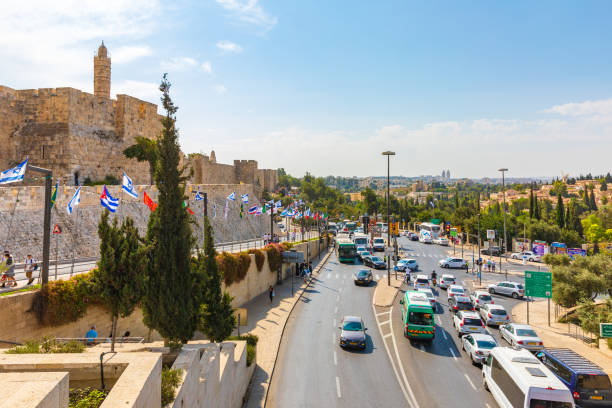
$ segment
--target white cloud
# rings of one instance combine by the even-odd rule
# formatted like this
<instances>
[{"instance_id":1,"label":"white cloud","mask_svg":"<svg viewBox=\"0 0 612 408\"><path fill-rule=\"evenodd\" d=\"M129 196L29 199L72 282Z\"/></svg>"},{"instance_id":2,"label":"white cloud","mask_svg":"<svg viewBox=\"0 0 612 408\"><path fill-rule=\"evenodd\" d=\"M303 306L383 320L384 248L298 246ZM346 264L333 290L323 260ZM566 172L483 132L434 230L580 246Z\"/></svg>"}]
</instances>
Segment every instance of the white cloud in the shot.
<instances>
[{"instance_id":1,"label":"white cloud","mask_svg":"<svg viewBox=\"0 0 612 408\"><path fill-rule=\"evenodd\" d=\"M190 57L174 57L168 60L162 61L161 66L162 70L173 71L183 71L194 67L198 65L197 61Z\"/></svg>"},{"instance_id":2,"label":"white cloud","mask_svg":"<svg viewBox=\"0 0 612 408\"><path fill-rule=\"evenodd\" d=\"M243 1L239 0L216 0L219 5L230 12L234 18L242 22L258 26L268 30L272 28L277 24L278 20L276 17L271 16L265 12L259 3L259 0L247 0Z\"/></svg>"},{"instance_id":3,"label":"white cloud","mask_svg":"<svg viewBox=\"0 0 612 408\"><path fill-rule=\"evenodd\" d=\"M116 94L125 94L147 101L154 103L158 105L161 103L159 102L161 93L159 90L159 84L150 82L137 81L131 80L125 80L114 84L113 89L115 95L112 97L116 97Z\"/></svg>"},{"instance_id":4,"label":"white cloud","mask_svg":"<svg viewBox=\"0 0 612 408\"><path fill-rule=\"evenodd\" d=\"M546 113L554 113L566 116L596 116L605 115L609 116L612 115L612 97L611 99L581 102L577 103L568 103L560 105L556 105L543 111Z\"/></svg>"},{"instance_id":5,"label":"white cloud","mask_svg":"<svg viewBox=\"0 0 612 408\"><path fill-rule=\"evenodd\" d=\"M213 88L214 91L219 94L223 94L227 92L227 88L223 85L221 84L217 84L219 85L215 85Z\"/></svg>"},{"instance_id":6,"label":"white cloud","mask_svg":"<svg viewBox=\"0 0 612 408\"><path fill-rule=\"evenodd\" d=\"M211 74L209 73L212 73L212 66L210 62L208 61L206 61L201 64L201 68L205 71L204 72Z\"/></svg>"},{"instance_id":7,"label":"white cloud","mask_svg":"<svg viewBox=\"0 0 612 408\"><path fill-rule=\"evenodd\" d=\"M219 41L221 42L217 42L216 47L226 52L239 53L243 50L241 46L235 43L228 41Z\"/></svg>"},{"instance_id":8,"label":"white cloud","mask_svg":"<svg viewBox=\"0 0 612 408\"><path fill-rule=\"evenodd\" d=\"M114 50L111 54L112 64L118 64L127 63L143 57L149 56L153 54L153 50L149 46L143 45L139 45L137 46L122 46Z\"/></svg>"}]
</instances>

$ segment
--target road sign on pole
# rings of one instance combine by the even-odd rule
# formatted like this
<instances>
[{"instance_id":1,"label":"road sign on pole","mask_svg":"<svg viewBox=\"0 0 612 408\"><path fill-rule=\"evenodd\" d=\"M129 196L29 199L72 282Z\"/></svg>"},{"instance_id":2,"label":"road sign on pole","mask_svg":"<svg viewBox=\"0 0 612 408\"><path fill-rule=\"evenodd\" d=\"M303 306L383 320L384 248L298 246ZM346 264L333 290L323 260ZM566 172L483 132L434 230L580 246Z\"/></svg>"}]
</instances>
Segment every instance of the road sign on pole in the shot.
<instances>
[{"instance_id":1,"label":"road sign on pole","mask_svg":"<svg viewBox=\"0 0 612 408\"><path fill-rule=\"evenodd\" d=\"M55 225L52 232L54 234L61 234L62 231L60 226L57 224L55 224Z\"/></svg>"},{"instance_id":2,"label":"road sign on pole","mask_svg":"<svg viewBox=\"0 0 612 408\"><path fill-rule=\"evenodd\" d=\"M494 240L495 238L495 230L487 230L487 239L490 240Z\"/></svg>"},{"instance_id":3,"label":"road sign on pole","mask_svg":"<svg viewBox=\"0 0 612 408\"><path fill-rule=\"evenodd\" d=\"M600 323L600 337L605 338L612 338L612 323Z\"/></svg>"},{"instance_id":4,"label":"road sign on pole","mask_svg":"<svg viewBox=\"0 0 612 408\"><path fill-rule=\"evenodd\" d=\"M548 272L525 271L525 296L544 298L552 298L552 274Z\"/></svg>"}]
</instances>

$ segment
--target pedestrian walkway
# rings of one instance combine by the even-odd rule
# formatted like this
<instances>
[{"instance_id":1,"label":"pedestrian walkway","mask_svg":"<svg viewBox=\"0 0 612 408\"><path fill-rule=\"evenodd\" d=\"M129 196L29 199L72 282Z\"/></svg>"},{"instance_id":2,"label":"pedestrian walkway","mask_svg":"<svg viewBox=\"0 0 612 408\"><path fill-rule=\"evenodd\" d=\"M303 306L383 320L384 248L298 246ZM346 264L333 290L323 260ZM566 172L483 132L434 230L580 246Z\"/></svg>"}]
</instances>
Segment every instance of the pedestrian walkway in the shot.
<instances>
[{"instance_id":1,"label":"pedestrian walkway","mask_svg":"<svg viewBox=\"0 0 612 408\"><path fill-rule=\"evenodd\" d=\"M547 348L568 348L574 351L602 367L607 374L612 376L612 350L606 349L607 345L602 341L601 344L602 349L587 344L569 335L568 330L568 325L564 323L559 323L554 321L554 305L551 301L551 325L548 326L547 300L540 300L529 303L529 323L535 330ZM526 323L527 302L522 302L512 309L512 318L514 322L521 323Z\"/></svg>"},{"instance_id":2,"label":"pedestrian walkway","mask_svg":"<svg viewBox=\"0 0 612 408\"><path fill-rule=\"evenodd\" d=\"M274 300L270 302L267 291L258 296L243 306L248 310L248 332L259 337L259 341L257 345L257 365L250 384L245 407L250 408L264 407L266 402L267 394L273 373L280 345L286 322L294 307L302 295L307 286L302 279L294 279L293 296L290 276L281 284L274 287L275 293ZM313 279L317 278L321 269L333 252L331 248L320 261L313 261Z\"/></svg>"}]
</instances>

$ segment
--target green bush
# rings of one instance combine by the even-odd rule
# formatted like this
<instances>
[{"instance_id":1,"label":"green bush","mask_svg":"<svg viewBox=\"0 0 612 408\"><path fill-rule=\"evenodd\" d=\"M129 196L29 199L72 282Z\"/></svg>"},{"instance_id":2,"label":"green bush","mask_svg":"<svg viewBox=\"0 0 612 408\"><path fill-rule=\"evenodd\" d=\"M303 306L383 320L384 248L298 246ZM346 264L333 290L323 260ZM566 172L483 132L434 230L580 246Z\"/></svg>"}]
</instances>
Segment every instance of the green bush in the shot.
<instances>
[{"instance_id":1,"label":"green bush","mask_svg":"<svg viewBox=\"0 0 612 408\"><path fill-rule=\"evenodd\" d=\"M174 401L175 397L175 391L179 384L181 380L181 376L182 370L178 369L162 368L161 387L161 405L163 406L170 403Z\"/></svg>"},{"instance_id":2,"label":"green bush","mask_svg":"<svg viewBox=\"0 0 612 408\"><path fill-rule=\"evenodd\" d=\"M98 408L102 403L108 394L109 392L91 388L76 389L70 389L69 394L69 408Z\"/></svg>"},{"instance_id":3,"label":"green bush","mask_svg":"<svg viewBox=\"0 0 612 408\"><path fill-rule=\"evenodd\" d=\"M262 270L265 259L265 256L261 250L257 249L253 251L253 252L257 269L260 272Z\"/></svg>"},{"instance_id":4,"label":"green bush","mask_svg":"<svg viewBox=\"0 0 612 408\"><path fill-rule=\"evenodd\" d=\"M225 252L223 252L217 256L217 261L219 269L223 276L224 282L227 286L242 281L246 276L250 265L251 259L248 253L244 252L236 254Z\"/></svg>"},{"instance_id":5,"label":"green bush","mask_svg":"<svg viewBox=\"0 0 612 408\"><path fill-rule=\"evenodd\" d=\"M7 354L34 354L57 353L82 353L86 348L84 344L78 341L71 341L64 343L58 342L54 339L43 338L41 341L28 341L20 346L15 346L6 351Z\"/></svg>"},{"instance_id":6,"label":"green bush","mask_svg":"<svg viewBox=\"0 0 612 408\"><path fill-rule=\"evenodd\" d=\"M255 358L256 354L256 347L258 340L258 336L251 334L248 334L240 336L231 336L226 340L234 340L234 341L238 340L247 341L247 366L250 366L253 362Z\"/></svg>"},{"instance_id":7,"label":"green bush","mask_svg":"<svg viewBox=\"0 0 612 408\"><path fill-rule=\"evenodd\" d=\"M272 243L265 246L264 250L266 251L268 258L268 264L271 272L276 273L281 266L282 262L282 247L276 243Z\"/></svg>"}]
</instances>

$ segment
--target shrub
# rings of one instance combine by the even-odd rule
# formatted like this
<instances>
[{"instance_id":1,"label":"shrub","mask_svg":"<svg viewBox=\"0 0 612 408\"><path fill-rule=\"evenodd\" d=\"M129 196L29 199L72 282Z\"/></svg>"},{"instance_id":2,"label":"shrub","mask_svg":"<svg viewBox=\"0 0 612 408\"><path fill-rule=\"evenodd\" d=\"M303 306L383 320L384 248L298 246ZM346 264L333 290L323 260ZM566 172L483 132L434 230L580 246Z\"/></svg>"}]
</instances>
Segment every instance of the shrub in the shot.
<instances>
[{"instance_id":1,"label":"shrub","mask_svg":"<svg viewBox=\"0 0 612 408\"><path fill-rule=\"evenodd\" d=\"M294 244L289 242L287 242L285 241L280 244L284 251L287 251L291 249L292 248Z\"/></svg>"},{"instance_id":2,"label":"shrub","mask_svg":"<svg viewBox=\"0 0 612 408\"><path fill-rule=\"evenodd\" d=\"M69 394L69 408L98 408L102 403L109 392L91 388L85 388L83 389L77 388L75 389L70 389Z\"/></svg>"},{"instance_id":3,"label":"shrub","mask_svg":"<svg viewBox=\"0 0 612 408\"><path fill-rule=\"evenodd\" d=\"M217 261L219 269L223 276L226 286L242 281L246 276L250 265L251 259L248 253L242 252L238 254L234 254L226 252L217 255Z\"/></svg>"},{"instance_id":4,"label":"shrub","mask_svg":"<svg viewBox=\"0 0 612 408\"><path fill-rule=\"evenodd\" d=\"M247 342L247 366L250 366L253 362L255 358L256 354L256 347L258 340L258 336L251 334L248 334L240 336L231 336L226 340L241 340Z\"/></svg>"},{"instance_id":5,"label":"shrub","mask_svg":"<svg viewBox=\"0 0 612 408\"><path fill-rule=\"evenodd\" d=\"M245 252L241 252L241 253L235 255L237 258L238 267L237 280L235 281L239 282L243 280L246 276L251 262L251 258L249 254Z\"/></svg>"},{"instance_id":6,"label":"shrub","mask_svg":"<svg viewBox=\"0 0 612 408\"><path fill-rule=\"evenodd\" d=\"M262 251L257 249L253 252L255 259L256 266L258 271L261 272L265 260L265 256Z\"/></svg>"},{"instance_id":7,"label":"shrub","mask_svg":"<svg viewBox=\"0 0 612 408\"><path fill-rule=\"evenodd\" d=\"M268 264L270 268L271 272L275 273L281 267L282 261L282 249L279 244L272 243L267 245L264 249L266 251L268 258Z\"/></svg>"},{"instance_id":8,"label":"shrub","mask_svg":"<svg viewBox=\"0 0 612 408\"><path fill-rule=\"evenodd\" d=\"M44 338L40 341L27 341L21 346L15 346L6 351L7 354L35 354L58 353L82 353L85 349L85 345L78 341L73 340L65 343L58 342L54 339Z\"/></svg>"},{"instance_id":9,"label":"shrub","mask_svg":"<svg viewBox=\"0 0 612 408\"><path fill-rule=\"evenodd\" d=\"M182 370L178 369L162 368L161 387L161 405L163 406L170 403L174 401L175 397L175 391L179 384L181 380L181 376Z\"/></svg>"}]
</instances>

